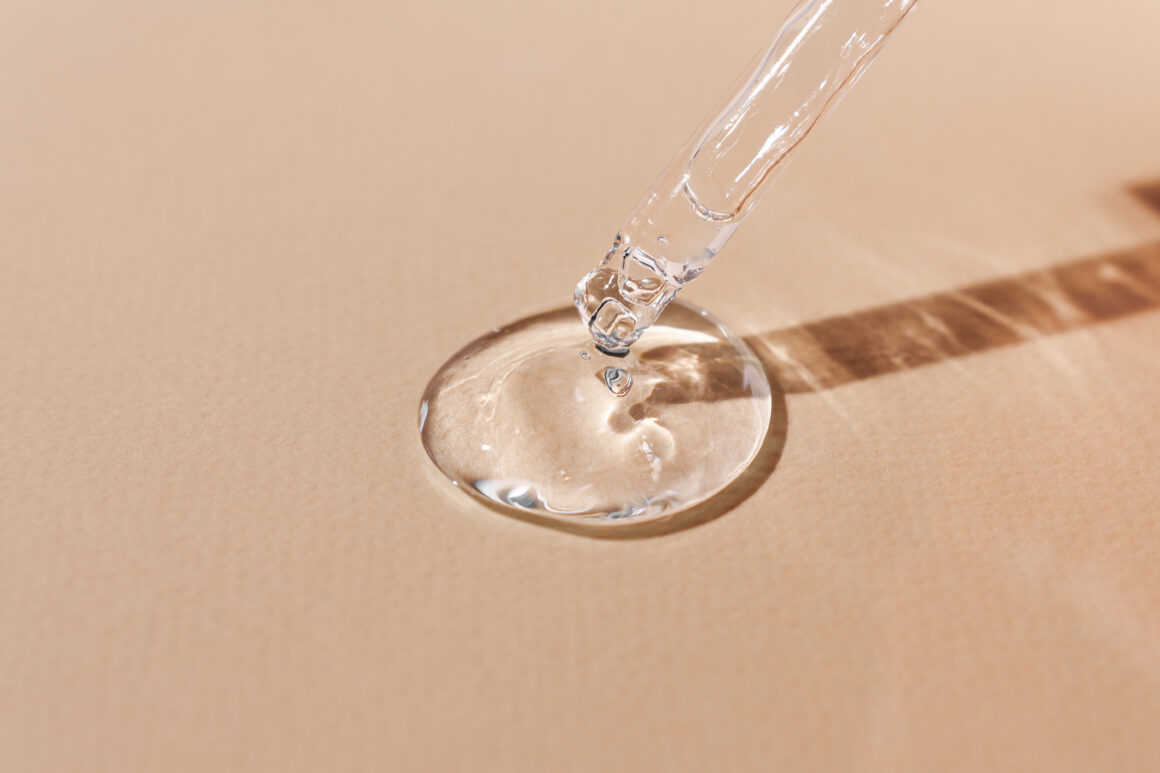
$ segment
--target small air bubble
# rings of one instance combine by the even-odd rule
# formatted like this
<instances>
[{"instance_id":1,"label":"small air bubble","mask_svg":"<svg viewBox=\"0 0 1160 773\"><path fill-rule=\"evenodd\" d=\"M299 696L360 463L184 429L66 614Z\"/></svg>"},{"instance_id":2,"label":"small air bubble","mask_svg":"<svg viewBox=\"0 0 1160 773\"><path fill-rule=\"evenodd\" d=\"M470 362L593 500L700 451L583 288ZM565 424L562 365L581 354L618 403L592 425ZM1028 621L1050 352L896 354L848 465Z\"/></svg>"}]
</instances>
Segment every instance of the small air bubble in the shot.
<instances>
[{"instance_id":1,"label":"small air bubble","mask_svg":"<svg viewBox=\"0 0 1160 773\"><path fill-rule=\"evenodd\" d=\"M620 368L608 367L603 372L603 379L606 386L613 394L619 397L625 396L631 388L632 384L632 376L625 370Z\"/></svg>"},{"instance_id":2,"label":"small air bubble","mask_svg":"<svg viewBox=\"0 0 1160 773\"><path fill-rule=\"evenodd\" d=\"M669 244L669 240L663 235L657 236L657 240L660 244L665 245Z\"/></svg>"},{"instance_id":3,"label":"small air bubble","mask_svg":"<svg viewBox=\"0 0 1160 773\"><path fill-rule=\"evenodd\" d=\"M580 358L586 360L590 358L590 357L589 353L585 351L581 351L579 354Z\"/></svg>"}]
</instances>

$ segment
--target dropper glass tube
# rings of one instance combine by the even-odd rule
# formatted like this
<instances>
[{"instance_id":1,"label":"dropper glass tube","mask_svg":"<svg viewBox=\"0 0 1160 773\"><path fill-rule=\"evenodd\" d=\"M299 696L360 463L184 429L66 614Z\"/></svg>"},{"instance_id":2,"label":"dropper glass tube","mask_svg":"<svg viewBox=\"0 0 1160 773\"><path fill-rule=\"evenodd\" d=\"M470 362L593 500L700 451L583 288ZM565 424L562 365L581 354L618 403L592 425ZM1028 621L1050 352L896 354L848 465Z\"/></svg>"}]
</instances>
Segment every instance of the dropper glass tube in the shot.
<instances>
[{"instance_id":1,"label":"dropper glass tube","mask_svg":"<svg viewBox=\"0 0 1160 773\"><path fill-rule=\"evenodd\" d=\"M694 133L628 215L606 257L576 286L575 304L598 346L606 352L623 354L655 320L682 287L702 272L753 208L784 160L868 67L889 35L916 4L917 0L805 0L795 7L770 45L760 53L730 94Z\"/></svg>"}]
</instances>

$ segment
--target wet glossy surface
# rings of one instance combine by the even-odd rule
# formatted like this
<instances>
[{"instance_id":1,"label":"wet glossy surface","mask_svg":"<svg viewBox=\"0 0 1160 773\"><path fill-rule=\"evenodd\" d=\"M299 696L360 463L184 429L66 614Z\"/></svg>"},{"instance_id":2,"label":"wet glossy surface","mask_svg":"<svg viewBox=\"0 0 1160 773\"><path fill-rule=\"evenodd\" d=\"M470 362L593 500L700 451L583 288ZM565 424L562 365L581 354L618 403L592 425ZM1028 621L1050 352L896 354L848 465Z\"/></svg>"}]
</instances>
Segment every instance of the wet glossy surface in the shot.
<instances>
[{"instance_id":1,"label":"wet glossy surface","mask_svg":"<svg viewBox=\"0 0 1160 773\"><path fill-rule=\"evenodd\" d=\"M480 338L452 357L427 386L419 412L423 444L435 464L461 489L495 504L552 519L595 519L610 523L648 520L698 504L724 488L747 468L763 443L770 420L770 387L761 365L745 345L704 312L680 302L624 357L612 357L597 349L570 309L533 316Z\"/></svg>"}]
</instances>

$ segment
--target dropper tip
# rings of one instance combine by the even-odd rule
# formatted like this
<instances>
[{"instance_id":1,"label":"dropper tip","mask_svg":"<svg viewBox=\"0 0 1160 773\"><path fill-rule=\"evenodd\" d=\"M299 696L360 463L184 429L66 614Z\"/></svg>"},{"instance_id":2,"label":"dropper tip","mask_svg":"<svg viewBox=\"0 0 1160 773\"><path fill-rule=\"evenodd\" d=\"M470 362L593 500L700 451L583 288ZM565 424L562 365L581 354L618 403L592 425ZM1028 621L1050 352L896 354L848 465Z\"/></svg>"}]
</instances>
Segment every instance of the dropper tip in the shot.
<instances>
[{"instance_id":1,"label":"dropper tip","mask_svg":"<svg viewBox=\"0 0 1160 773\"><path fill-rule=\"evenodd\" d=\"M612 356L626 356L629 348L654 322L670 301L674 298L680 287L655 270L639 248L625 246L623 238L619 236L601 263L581 279L574 292L574 303L581 318L601 351Z\"/></svg>"}]
</instances>

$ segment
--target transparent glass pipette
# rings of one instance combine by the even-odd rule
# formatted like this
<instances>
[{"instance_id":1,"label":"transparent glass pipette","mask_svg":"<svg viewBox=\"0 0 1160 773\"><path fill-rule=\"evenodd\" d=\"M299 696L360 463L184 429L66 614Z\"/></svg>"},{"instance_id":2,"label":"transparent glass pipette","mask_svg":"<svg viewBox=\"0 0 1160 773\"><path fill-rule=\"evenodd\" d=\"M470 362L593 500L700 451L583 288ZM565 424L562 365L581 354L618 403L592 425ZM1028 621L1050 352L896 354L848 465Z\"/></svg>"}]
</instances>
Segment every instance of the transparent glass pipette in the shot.
<instances>
[{"instance_id":1,"label":"transparent glass pipette","mask_svg":"<svg viewBox=\"0 0 1160 773\"><path fill-rule=\"evenodd\" d=\"M602 262L581 280L575 291L575 305L600 349L610 354L622 354L648 328L683 286L699 275L747 216L788 154L865 71L887 38L918 0L803 0L794 8L771 44L758 55L752 68L740 81L738 86L702 124L631 211Z\"/></svg>"}]
</instances>

